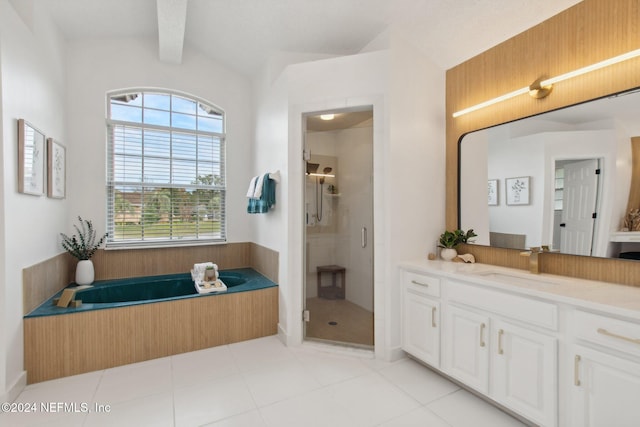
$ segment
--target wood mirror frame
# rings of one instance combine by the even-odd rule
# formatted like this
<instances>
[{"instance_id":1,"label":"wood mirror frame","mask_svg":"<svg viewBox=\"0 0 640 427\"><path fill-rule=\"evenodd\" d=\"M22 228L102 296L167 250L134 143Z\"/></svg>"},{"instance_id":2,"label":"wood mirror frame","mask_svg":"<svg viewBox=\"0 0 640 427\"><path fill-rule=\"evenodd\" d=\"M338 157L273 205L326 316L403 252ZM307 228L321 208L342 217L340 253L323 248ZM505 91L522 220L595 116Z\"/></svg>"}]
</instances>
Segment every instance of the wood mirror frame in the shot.
<instances>
[{"instance_id":1,"label":"wood mirror frame","mask_svg":"<svg viewBox=\"0 0 640 427\"><path fill-rule=\"evenodd\" d=\"M456 229L458 222L458 141L469 132L631 89L640 86L640 58L636 58L567 80L556 84L552 93L547 98L537 99L522 95L456 118L452 117L453 112L501 95L530 84L542 76L555 76L640 48L640 0L584 0L574 6L518 35L447 71L446 76L446 159L447 179L446 202L446 229ZM640 276L640 262L556 254L545 254L540 260L540 272L634 285L634 278ZM516 250L467 245L461 251L474 254L478 262L528 270L528 260Z\"/></svg>"}]
</instances>

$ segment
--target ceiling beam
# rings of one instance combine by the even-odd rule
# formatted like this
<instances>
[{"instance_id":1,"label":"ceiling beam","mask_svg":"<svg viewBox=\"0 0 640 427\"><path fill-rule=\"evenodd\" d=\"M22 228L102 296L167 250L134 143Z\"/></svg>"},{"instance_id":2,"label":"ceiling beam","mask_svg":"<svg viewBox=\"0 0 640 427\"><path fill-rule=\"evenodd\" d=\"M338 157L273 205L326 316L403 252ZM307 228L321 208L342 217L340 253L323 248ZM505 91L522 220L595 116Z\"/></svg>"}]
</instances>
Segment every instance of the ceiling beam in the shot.
<instances>
[{"instance_id":1,"label":"ceiling beam","mask_svg":"<svg viewBox=\"0 0 640 427\"><path fill-rule=\"evenodd\" d=\"M159 57L161 61L179 64L182 62L182 55L183 51L186 22L187 0L157 0L157 6L158 25L159 39Z\"/></svg>"}]
</instances>

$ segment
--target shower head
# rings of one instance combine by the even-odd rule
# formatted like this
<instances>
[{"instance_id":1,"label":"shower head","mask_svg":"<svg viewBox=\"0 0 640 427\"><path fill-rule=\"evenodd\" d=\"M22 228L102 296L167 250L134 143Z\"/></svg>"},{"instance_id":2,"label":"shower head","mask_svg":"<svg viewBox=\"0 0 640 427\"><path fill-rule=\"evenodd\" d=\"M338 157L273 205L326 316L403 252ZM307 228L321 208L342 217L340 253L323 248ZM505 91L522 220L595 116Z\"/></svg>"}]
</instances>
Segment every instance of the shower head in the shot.
<instances>
[{"instance_id":1,"label":"shower head","mask_svg":"<svg viewBox=\"0 0 640 427\"><path fill-rule=\"evenodd\" d=\"M313 163L307 162L306 165L306 173L308 174L312 173L316 173L318 169L319 165L319 163Z\"/></svg>"},{"instance_id":2,"label":"shower head","mask_svg":"<svg viewBox=\"0 0 640 427\"><path fill-rule=\"evenodd\" d=\"M327 174L331 172L332 170L332 168L330 167L326 167L323 169L323 173Z\"/></svg>"}]
</instances>

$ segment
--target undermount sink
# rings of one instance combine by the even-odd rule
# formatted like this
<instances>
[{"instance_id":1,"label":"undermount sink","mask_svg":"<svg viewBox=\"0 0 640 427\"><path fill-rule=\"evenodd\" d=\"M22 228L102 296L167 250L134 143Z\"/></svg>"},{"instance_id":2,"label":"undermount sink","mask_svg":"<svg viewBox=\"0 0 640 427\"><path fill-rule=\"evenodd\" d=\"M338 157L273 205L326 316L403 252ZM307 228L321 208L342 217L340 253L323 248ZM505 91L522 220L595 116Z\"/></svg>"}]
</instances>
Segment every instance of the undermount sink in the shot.
<instances>
[{"instance_id":1,"label":"undermount sink","mask_svg":"<svg viewBox=\"0 0 640 427\"><path fill-rule=\"evenodd\" d=\"M548 284L554 285L558 285L563 283L561 279L552 278L547 276L541 276L532 274L490 270L474 273L474 275L498 282L514 285L536 286Z\"/></svg>"}]
</instances>

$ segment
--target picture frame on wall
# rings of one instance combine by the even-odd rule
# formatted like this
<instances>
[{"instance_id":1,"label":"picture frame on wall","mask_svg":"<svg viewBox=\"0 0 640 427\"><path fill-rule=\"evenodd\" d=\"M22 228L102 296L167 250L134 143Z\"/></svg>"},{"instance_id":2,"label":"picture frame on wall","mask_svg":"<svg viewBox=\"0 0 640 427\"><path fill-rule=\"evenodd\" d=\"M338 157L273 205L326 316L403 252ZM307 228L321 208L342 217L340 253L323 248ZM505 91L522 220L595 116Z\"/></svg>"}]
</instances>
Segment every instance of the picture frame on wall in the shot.
<instances>
[{"instance_id":1,"label":"picture frame on wall","mask_svg":"<svg viewBox=\"0 0 640 427\"><path fill-rule=\"evenodd\" d=\"M493 180L488 180L488 205L490 206L494 206L498 205L498 180L496 179L491 179Z\"/></svg>"},{"instance_id":2,"label":"picture frame on wall","mask_svg":"<svg viewBox=\"0 0 640 427\"><path fill-rule=\"evenodd\" d=\"M47 178L47 194L49 198L64 199L66 196L66 147L53 139L54 138L47 138L47 169L48 173Z\"/></svg>"},{"instance_id":3,"label":"picture frame on wall","mask_svg":"<svg viewBox=\"0 0 640 427\"><path fill-rule=\"evenodd\" d=\"M38 196L44 195L45 159L45 135L23 119L18 119L18 190L20 193Z\"/></svg>"},{"instance_id":4,"label":"picture frame on wall","mask_svg":"<svg viewBox=\"0 0 640 427\"><path fill-rule=\"evenodd\" d=\"M530 182L531 180L529 176L509 178L505 179L506 199L506 205L528 205L530 202Z\"/></svg>"}]
</instances>

